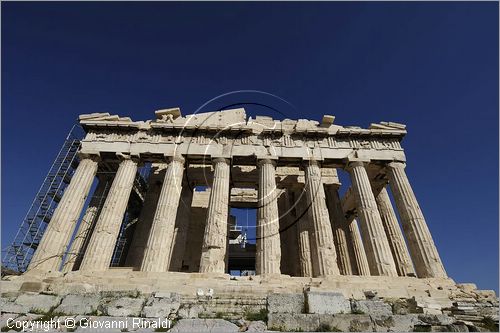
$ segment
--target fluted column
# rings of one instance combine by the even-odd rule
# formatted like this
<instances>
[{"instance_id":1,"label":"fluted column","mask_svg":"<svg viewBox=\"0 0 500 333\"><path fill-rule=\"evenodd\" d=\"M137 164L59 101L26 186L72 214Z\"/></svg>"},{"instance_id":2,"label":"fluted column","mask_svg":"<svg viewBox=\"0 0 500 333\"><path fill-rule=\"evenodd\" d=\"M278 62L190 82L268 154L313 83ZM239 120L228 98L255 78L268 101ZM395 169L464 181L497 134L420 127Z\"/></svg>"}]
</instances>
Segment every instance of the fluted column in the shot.
<instances>
[{"instance_id":1,"label":"fluted column","mask_svg":"<svg viewBox=\"0 0 500 333\"><path fill-rule=\"evenodd\" d=\"M400 227L386 188L384 186L376 198L376 200L380 213L383 224L391 249L396 266L397 271L400 276L406 276L410 274L415 274L409 252Z\"/></svg>"},{"instance_id":2,"label":"fluted column","mask_svg":"<svg viewBox=\"0 0 500 333\"><path fill-rule=\"evenodd\" d=\"M354 253L354 255L358 272L358 275L365 276L370 276L370 270L366 254L361 237L358 227L357 221L355 219L349 223L349 229L351 237L352 242L352 246Z\"/></svg>"},{"instance_id":3,"label":"fluted column","mask_svg":"<svg viewBox=\"0 0 500 333\"><path fill-rule=\"evenodd\" d=\"M117 239L133 186L137 170L137 162L126 155L122 155L123 160L121 161L110 189L98 219L82 262L80 269L82 271L103 271L108 269L110 264Z\"/></svg>"},{"instance_id":4,"label":"fluted column","mask_svg":"<svg viewBox=\"0 0 500 333\"><path fill-rule=\"evenodd\" d=\"M418 277L424 278L433 277L445 278L447 276L438 252L431 235L424 217L408 179L404 169L406 164L398 162L388 164L387 173L389 181L401 219L404 232L408 241L408 246L415 268Z\"/></svg>"},{"instance_id":5,"label":"fluted column","mask_svg":"<svg viewBox=\"0 0 500 333\"><path fill-rule=\"evenodd\" d=\"M275 174L275 162L270 159L263 159L258 161L259 180L258 191L258 207L257 228L256 232L257 236L256 253L256 274L260 275L267 274L280 274L281 246L280 241L278 205L277 201L278 191L276 187Z\"/></svg>"},{"instance_id":6,"label":"fluted column","mask_svg":"<svg viewBox=\"0 0 500 333\"><path fill-rule=\"evenodd\" d=\"M340 275L337 263L337 259L330 220L328 212L323 184L321 177L321 171L317 162L311 159L305 166L305 183L307 203L309 204L309 215L312 221L312 225L310 237L311 241L311 252L314 276Z\"/></svg>"},{"instance_id":7,"label":"fluted column","mask_svg":"<svg viewBox=\"0 0 500 333\"><path fill-rule=\"evenodd\" d=\"M230 188L229 184L230 176L230 163L228 159L224 158L217 158L213 160L214 166L214 171L213 182L211 190L208 209L200 263L200 273L225 273L225 258L227 238L227 228Z\"/></svg>"},{"instance_id":8,"label":"fluted column","mask_svg":"<svg viewBox=\"0 0 500 333\"><path fill-rule=\"evenodd\" d=\"M351 162L348 167L351 177L353 192L355 196L357 205L357 211L360 222L363 243L366 252L371 274L374 275L397 276L396 270L390 247L384 229L366 170L362 162Z\"/></svg>"},{"instance_id":9,"label":"fluted column","mask_svg":"<svg viewBox=\"0 0 500 333\"><path fill-rule=\"evenodd\" d=\"M141 266L141 271L163 272L168 271L170 260L171 249L176 218L182 187L182 181L184 165L184 158L176 156L170 159L166 171L156 210Z\"/></svg>"},{"instance_id":10,"label":"fluted column","mask_svg":"<svg viewBox=\"0 0 500 333\"><path fill-rule=\"evenodd\" d=\"M99 181L81 221L71 245L70 249L65 259L65 262L63 266L63 272L68 272L78 268L83 256L84 246L90 236L98 215L100 206L104 203L105 197L107 190L110 185L110 180L106 177L98 177Z\"/></svg>"},{"instance_id":11,"label":"fluted column","mask_svg":"<svg viewBox=\"0 0 500 333\"><path fill-rule=\"evenodd\" d=\"M325 190L327 201L327 205L329 210L330 222L332 229L337 252L337 261L341 274L346 275L354 275L353 271L356 267L352 267L351 262L346 231L348 232L340 198L336 186L325 186Z\"/></svg>"},{"instance_id":12,"label":"fluted column","mask_svg":"<svg viewBox=\"0 0 500 333\"><path fill-rule=\"evenodd\" d=\"M185 252L191 213L191 208L193 196L193 191L194 189L185 183L182 189L181 198L177 212L176 223L174 231L174 240L172 244L170 259L170 271L181 271Z\"/></svg>"},{"instance_id":13,"label":"fluted column","mask_svg":"<svg viewBox=\"0 0 500 333\"><path fill-rule=\"evenodd\" d=\"M281 273L292 275L292 276L297 275L298 266L298 246L297 242L298 238L297 231L297 222L296 224L290 208L290 197L289 192L284 188L281 195L278 200L278 208L280 217L280 221L282 221L280 229L280 238L282 246L281 248L286 252L281 258Z\"/></svg>"},{"instance_id":14,"label":"fluted column","mask_svg":"<svg viewBox=\"0 0 500 333\"><path fill-rule=\"evenodd\" d=\"M125 264L127 266L136 268L140 268L143 260L145 248L146 248L151 228L162 188L162 183L165 177L166 170L168 165L167 163L152 163L150 173L148 180L148 189L145 195L143 205L138 220L127 256Z\"/></svg>"},{"instance_id":15,"label":"fluted column","mask_svg":"<svg viewBox=\"0 0 500 333\"><path fill-rule=\"evenodd\" d=\"M299 268L300 276L305 277L312 277L313 275L312 261L311 257L310 234L310 225L307 201L306 197L305 192L299 191L295 193L295 207L297 223L297 227L299 254Z\"/></svg>"},{"instance_id":16,"label":"fluted column","mask_svg":"<svg viewBox=\"0 0 500 333\"><path fill-rule=\"evenodd\" d=\"M51 271L58 271L59 269L75 228L96 174L98 165L97 160L90 158L82 158L68 186L65 190L63 195L51 219L36 251L31 260L28 270Z\"/></svg>"}]
</instances>

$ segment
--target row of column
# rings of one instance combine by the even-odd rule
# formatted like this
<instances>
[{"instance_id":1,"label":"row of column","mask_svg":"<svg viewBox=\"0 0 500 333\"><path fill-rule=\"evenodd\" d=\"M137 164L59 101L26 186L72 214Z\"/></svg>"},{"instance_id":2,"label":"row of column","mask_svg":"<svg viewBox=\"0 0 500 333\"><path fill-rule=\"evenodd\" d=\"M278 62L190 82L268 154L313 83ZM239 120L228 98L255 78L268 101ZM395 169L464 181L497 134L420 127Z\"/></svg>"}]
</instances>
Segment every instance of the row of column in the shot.
<instances>
[{"instance_id":1,"label":"row of column","mask_svg":"<svg viewBox=\"0 0 500 333\"><path fill-rule=\"evenodd\" d=\"M289 207L289 202L280 201L276 183L275 160L263 157L257 164L259 173L256 266L256 274L280 274L283 266L287 271L296 271L302 276L323 276L345 274L401 276L412 274L414 264L417 277L447 277L426 223L405 173L403 163L393 162L386 167L389 181L402 221L403 230L408 242L408 248L385 188L375 198L364 164L360 162L350 162L347 167L351 177L360 229L355 221L347 224L337 190L323 186L319 162L309 161L304 165L305 177L305 200L294 199L297 204L294 208L297 224L289 220L283 222L279 207ZM149 190L139 219L151 225L140 225L132 242L127 264L138 267L142 270L162 272L181 265L186 242L190 200L183 190L184 161L182 157L172 157L166 162L158 182L161 186ZM94 226L88 224L92 216L83 219L69 253L81 253L84 239L90 235L79 269L83 271L102 271L108 269L137 171L137 161L127 156L123 157ZM55 271L60 269L64 255L97 171L98 160L87 156L82 159L30 263L29 270ZM199 272L205 273L224 273L226 264L227 227L230 193L230 161L225 158L214 158L214 174L203 240ZM283 259L281 237L286 237L287 249L292 251L294 243L298 249L297 261ZM72 270L75 260L66 260L63 270ZM153 207L146 207L149 201L158 203ZM287 232L280 232L280 223L285 226ZM178 205L183 201L189 201L188 205Z\"/></svg>"}]
</instances>

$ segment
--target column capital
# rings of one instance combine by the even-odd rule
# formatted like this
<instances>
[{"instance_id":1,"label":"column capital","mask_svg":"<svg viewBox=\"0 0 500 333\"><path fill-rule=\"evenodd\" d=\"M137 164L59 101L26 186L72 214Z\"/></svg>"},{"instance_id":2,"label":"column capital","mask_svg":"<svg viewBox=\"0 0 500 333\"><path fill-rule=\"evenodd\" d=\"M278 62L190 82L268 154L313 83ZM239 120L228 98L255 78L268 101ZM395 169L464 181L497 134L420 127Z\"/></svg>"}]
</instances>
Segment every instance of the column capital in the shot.
<instances>
[{"instance_id":1,"label":"column capital","mask_svg":"<svg viewBox=\"0 0 500 333\"><path fill-rule=\"evenodd\" d=\"M351 160L346 163L345 169L348 171L353 168L356 167L364 167L370 162L366 160Z\"/></svg>"},{"instance_id":2,"label":"column capital","mask_svg":"<svg viewBox=\"0 0 500 333\"><path fill-rule=\"evenodd\" d=\"M322 165L322 160L317 159L313 157L305 157L307 158L303 158L303 159L300 164L301 164L301 167L304 168L308 166L316 166L321 167Z\"/></svg>"},{"instance_id":3,"label":"column capital","mask_svg":"<svg viewBox=\"0 0 500 333\"><path fill-rule=\"evenodd\" d=\"M274 156L267 156L265 157L257 157L257 166L259 167L265 164L271 164L275 167L277 166L277 162L278 158Z\"/></svg>"},{"instance_id":4,"label":"column capital","mask_svg":"<svg viewBox=\"0 0 500 333\"><path fill-rule=\"evenodd\" d=\"M230 165L230 160L229 158L221 157L212 157L212 164L214 165L218 163L225 163L229 165Z\"/></svg>"},{"instance_id":5,"label":"column capital","mask_svg":"<svg viewBox=\"0 0 500 333\"><path fill-rule=\"evenodd\" d=\"M387 167L388 167L393 169L398 168L404 169L406 167L406 163L405 162L395 161L394 161L389 163L388 162Z\"/></svg>"},{"instance_id":6,"label":"column capital","mask_svg":"<svg viewBox=\"0 0 500 333\"><path fill-rule=\"evenodd\" d=\"M78 152L77 155L80 159L80 160L85 159L91 159L92 161L99 162L101 161L101 158L99 153L88 153Z\"/></svg>"},{"instance_id":7,"label":"column capital","mask_svg":"<svg viewBox=\"0 0 500 333\"><path fill-rule=\"evenodd\" d=\"M116 155L117 159L121 161L119 162L126 160L130 160L134 162L139 162L140 158L140 156L138 155L133 155L129 153L127 153L117 152Z\"/></svg>"},{"instance_id":8,"label":"column capital","mask_svg":"<svg viewBox=\"0 0 500 333\"><path fill-rule=\"evenodd\" d=\"M185 158L181 155L169 156L171 155L164 155L164 157L167 163L176 162L183 164L185 163Z\"/></svg>"}]
</instances>

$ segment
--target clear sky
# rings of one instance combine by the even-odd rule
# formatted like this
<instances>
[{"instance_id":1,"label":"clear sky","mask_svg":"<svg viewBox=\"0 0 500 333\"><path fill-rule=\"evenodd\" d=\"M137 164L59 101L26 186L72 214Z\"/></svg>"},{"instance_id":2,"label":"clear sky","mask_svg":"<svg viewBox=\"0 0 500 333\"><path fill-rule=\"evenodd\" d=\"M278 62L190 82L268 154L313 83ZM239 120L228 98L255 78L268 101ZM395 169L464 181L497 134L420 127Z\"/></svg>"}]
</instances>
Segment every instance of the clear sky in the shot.
<instances>
[{"instance_id":1,"label":"clear sky","mask_svg":"<svg viewBox=\"0 0 500 333\"><path fill-rule=\"evenodd\" d=\"M498 2L324 3L191 3L151 2L63 3L2 2L2 249L10 242L67 133L80 113L109 112L139 120L152 119L156 109L179 106L185 114L192 112L208 100L222 93L242 89L255 89L277 94L297 107L286 111L288 117L321 120L322 114L334 114L338 124L367 127L371 122L394 121L408 124L408 134L403 143L408 159L407 171L449 275L458 282L475 282L481 288L498 290L498 182L498 100ZM267 112L250 108L249 114ZM206 110L222 107L215 103Z\"/></svg>"}]
</instances>

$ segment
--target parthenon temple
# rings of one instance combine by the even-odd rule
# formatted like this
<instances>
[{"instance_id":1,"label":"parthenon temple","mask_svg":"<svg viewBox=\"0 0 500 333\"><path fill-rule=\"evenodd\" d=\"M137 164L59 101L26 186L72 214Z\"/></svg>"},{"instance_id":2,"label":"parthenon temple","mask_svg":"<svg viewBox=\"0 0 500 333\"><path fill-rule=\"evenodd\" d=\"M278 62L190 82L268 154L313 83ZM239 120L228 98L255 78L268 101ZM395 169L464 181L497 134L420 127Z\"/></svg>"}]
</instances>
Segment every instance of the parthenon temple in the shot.
<instances>
[{"instance_id":1,"label":"parthenon temple","mask_svg":"<svg viewBox=\"0 0 500 333\"><path fill-rule=\"evenodd\" d=\"M154 120L134 121L127 117L102 113L80 115L79 122L86 133L78 153L79 163L57 207L29 264L28 273L70 272L74 274L106 271L118 267L141 272L172 272L226 274L233 269L252 270L263 276L322 277L347 275L428 278L446 278L446 272L405 170L406 158L401 142L406 133L405 125L391 122L372 123L368 128L336 125L334 116L326 115L320 120L277 120L266 116L248 117L243 108L182 116L179 107L156 111ZM235 244L234 217L230 215L231 208L247 208L257 210L255 246L232 255L231 244ZM350 180L340 192L339 172L346 172Z\"/></svg>"}]
</instances>

